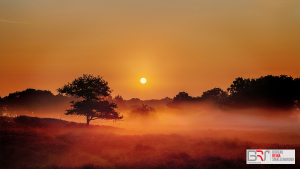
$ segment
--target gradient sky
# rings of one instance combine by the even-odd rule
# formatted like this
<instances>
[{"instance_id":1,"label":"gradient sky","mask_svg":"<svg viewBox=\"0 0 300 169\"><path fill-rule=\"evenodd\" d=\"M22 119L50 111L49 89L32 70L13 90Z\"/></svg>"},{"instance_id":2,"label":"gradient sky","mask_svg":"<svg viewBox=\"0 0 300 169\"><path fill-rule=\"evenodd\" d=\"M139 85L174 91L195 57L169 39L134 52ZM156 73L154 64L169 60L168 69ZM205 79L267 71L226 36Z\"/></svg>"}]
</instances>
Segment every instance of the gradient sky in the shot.
<instances>
[{"instance_id":1,"label":"gradient sky","mask_svg":"<svg viewBox=\"0 0 300 169\"><path fill-rule=\"evenodd\" d=\"M160 99L166 97L173 97L181 91L185 91L192 96L201 96L204 91L217 87L225 90L236 77L256 78L270 74L275 75L285 74L295 77L300 77L300 1L296 0L242 0L117 0L0 0L0 96L4 97L10 93L31 88L49 90L56 94L56 89L84 74L100 75L106 80L113 91L112 96L120 94L126 99L134 98L147 99ZM139 81L143 77L147 78L147 83L142 85Z\"/></svg>"}]
</instances>

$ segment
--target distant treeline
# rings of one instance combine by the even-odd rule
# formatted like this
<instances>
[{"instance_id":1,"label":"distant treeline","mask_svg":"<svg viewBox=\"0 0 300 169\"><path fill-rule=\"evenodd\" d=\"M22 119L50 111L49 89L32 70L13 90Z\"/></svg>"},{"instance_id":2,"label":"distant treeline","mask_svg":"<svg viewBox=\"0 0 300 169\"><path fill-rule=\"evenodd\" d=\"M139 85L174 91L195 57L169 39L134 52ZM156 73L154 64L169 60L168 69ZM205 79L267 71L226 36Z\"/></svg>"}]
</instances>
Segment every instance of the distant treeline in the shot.
<instances>
[{"instance_id":1,"label":"distant treeline","mask_svg":"<svg viewBox=\"0 0 300 169\"><path fill-rule=\"evenodd\" d=\"M265 108L288 109L299 109L300 105L299 97L300 93L300 79L298 78L293 79L293 78L285 75L277 76L268 75L268 76L261 77L256 79L245 79L241 77L236 78L227 90L227 92L219 88L214 88L210 90L203 92L202 97L194 97L187 95L189 93L181 92L173 98L173 101L167 104L167 106L177 108L181 103L192 102L205 102L223 109L230 108Z\"/></svg>"},{"instance_id":2,"label":"distant treeline","mask_svg":"<svg viewBox=\"0 0 300 169\"><path fill-rule=\"evenodd\" d=\"M185 92L179 92L173 99L167 97L160 100L149 100L143 101L137 98L133 98L129 100L125 100L119 95L113 98L110 96L105 99L116 103L120 109L139 109L142 105L150 106L156 108L160 107L179 108L186 103L191 103L200 104L204 103L215 107L224 109L231 108L254 108L252 107L263 108L290 109L300 109L300 103L299 99L300 91L300 79L284 75L276 76L269 75L255 79L245 79L241 77L236 78L227 90L225 91L219 88L214 88L210 90L203 92L202 96L193 97ZM50 112L64 113L66 109L68 109L71 101L76 98L60 95L55 95L49 91L45 90L28 89L23 91L12 93L5 97L0 99L0 109L1 115L6 114L17 114L15 115L25 114Z\"/></svg>"},{"instance_id":3,"label":"distant treeline","mask_svg":"<svg viewBox=\"0 0 300 169\"><path fill-rule=\"evenodd\" d=\"M64 112L66 108L69 108L70 104L70 102L75 99L72 97L65 96L61 95L55 95L49 91L45 90L38 90L29 88L23 91L19 92L12 93L7 96L3 98L0 98L0 111L2 116L3 114L10 115L39 115L43 114Z\"/></svg>"}]
</instances>

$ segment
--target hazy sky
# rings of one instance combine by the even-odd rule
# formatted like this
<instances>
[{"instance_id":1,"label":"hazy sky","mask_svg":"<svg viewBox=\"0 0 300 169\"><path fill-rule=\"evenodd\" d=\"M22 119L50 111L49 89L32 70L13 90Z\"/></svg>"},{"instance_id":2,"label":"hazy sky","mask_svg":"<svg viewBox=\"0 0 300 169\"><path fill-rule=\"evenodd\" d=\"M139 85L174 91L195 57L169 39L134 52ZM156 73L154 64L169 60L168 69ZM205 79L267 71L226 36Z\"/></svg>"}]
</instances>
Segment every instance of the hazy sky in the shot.
<instances>
[{"instance_id":1,"label":"hazy sky","mask_svg":"<svg viewBox=\"0 0 300 169\"><path fill-rule=\"evenodd\" d=\"M50 90L57 95L56 89L84 74L90 74L103 76L113 90L112 96L119 94L125 98L158 99L166 97L173 97L181 91L185 91L192 96L201 96L204 91L217 87L226 89L236 77L256 78L270 74L275 75L285 74L295 77L300 77L300 0L294 0L201 0L33 0L0 0L0 96L4 97L10 93L30 88ZM143 77L147 78L147 83L142 85L139 81Z\"/></svg>"}]
</instances>

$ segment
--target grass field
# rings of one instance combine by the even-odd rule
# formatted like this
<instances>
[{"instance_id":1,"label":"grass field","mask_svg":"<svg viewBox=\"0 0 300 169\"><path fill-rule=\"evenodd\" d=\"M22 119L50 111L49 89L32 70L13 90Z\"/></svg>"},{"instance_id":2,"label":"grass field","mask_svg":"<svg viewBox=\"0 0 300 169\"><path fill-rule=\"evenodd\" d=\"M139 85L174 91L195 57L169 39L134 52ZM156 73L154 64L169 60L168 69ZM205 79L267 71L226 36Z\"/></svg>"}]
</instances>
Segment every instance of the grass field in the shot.
<instances>
[{"instance_id":1,"label":"grass field","mask_svg":"<svg viewBox=\"0 0 300 169\"><path fill-rule=\"evenodd\" d=\"M159 134L155 133L141 134L137 132L115 127L91 125L88 129L85 124L65 121L56 119L21 116L15 118L1 117L0 123L1 127L0 140L1 144L0 159L0 169L26 169L33 168L40 169L44 168L63 169L85 169L108 168L229 168L300 168L300 139L299 134L274 131L261 131L232 129L222 130L200 130L193 133L173 133ZM296 149L296 165L247 165L245 160L246 158L246 149Z\"/></svg>"}]
</instances>

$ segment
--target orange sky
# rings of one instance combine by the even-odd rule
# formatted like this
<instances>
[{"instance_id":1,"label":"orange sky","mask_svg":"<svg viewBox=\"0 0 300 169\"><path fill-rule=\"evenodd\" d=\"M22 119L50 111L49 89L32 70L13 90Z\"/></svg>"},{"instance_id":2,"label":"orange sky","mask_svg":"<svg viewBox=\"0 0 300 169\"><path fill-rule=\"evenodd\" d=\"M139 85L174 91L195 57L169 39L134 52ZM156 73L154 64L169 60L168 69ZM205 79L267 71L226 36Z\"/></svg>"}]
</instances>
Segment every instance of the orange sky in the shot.
<instances>
[{"instance_id":1,"label":"orange sky","mask_svg":"<svg viewBox=\"0 0 300 169\"><path fill-rule=\"evenodd\" d=\"M113 90L112 96L119 94L125 98L158 99L166 97L173 97L181 91L185 91L192 96L201 96L204 91L217 87L226 89L236 77L256 78L270 74L277 75L283 74L300 77L300 1L290 0L249 1L197 0L125 0L63 0L42 1L38 0L0 0L0 96L4 97L10 93L31 88L49 90L56 94L56 89L84 74L90 74L103 76ZM143 77L147 78L147 83L143 85L138 81Z\"/></svg>"}]
</instances>

